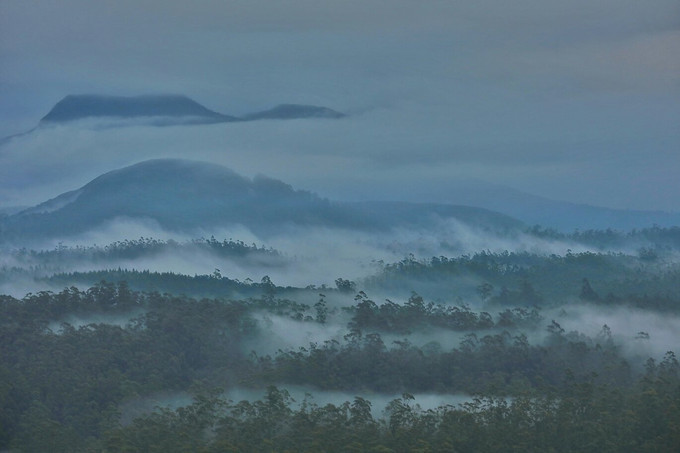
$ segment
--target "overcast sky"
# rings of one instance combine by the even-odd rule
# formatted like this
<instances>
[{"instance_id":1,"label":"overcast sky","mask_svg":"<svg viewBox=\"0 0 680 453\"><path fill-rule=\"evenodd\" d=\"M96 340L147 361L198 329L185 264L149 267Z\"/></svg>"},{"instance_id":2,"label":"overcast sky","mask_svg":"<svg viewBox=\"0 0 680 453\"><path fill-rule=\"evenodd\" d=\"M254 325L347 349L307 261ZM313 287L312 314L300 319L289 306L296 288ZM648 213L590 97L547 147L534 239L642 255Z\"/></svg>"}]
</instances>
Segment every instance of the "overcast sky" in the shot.
<instances>
[{"instance_id":1,"label":"overcast sky","mask_svg":"<svg viewBox=\"0 0 680 453\"><path fill-rule=\"evenodd\" d=\"M130 128L114 131L51 130L24 137L0 148L0 205L37 202L53 192L77 188L100 172L150 157L180 156L217 161L245 174L263 173L334 198L382 198L445 201L452 180L469 176L557 199L611 207L680 210L680 3L676 0L480 0L474 1L348 0L329 2L316 0L264 1L48 1L0 0L0 137L32 128L64 95L76 93L118 94L183 93L219 113L241 114L283 103L306 103L331 107L352 114L348 120L207 126L192 128Z\"/></svg>"}]
</instances>

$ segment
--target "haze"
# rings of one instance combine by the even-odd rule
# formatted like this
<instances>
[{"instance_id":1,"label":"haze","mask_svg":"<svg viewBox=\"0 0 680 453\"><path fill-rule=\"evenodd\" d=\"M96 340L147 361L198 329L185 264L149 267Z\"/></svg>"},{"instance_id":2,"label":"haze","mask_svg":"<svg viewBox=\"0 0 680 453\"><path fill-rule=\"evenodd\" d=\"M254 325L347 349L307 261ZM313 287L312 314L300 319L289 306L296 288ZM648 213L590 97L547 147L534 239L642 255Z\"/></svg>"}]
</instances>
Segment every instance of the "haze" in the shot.
<instances>
[{"instance_id":1,"label":"haze","mask_svg":"<svg viewBox=\"0 0 680 453\"><path fill-rule=\"evenodd\" d=\"M30 130L65 94L80 93L127 95L154 93L181 93L222 114L242 114L289 102L327 106L351 115L334 123L310 120L170 128L130 127L122 135L116 129L62 128L38 131L0 146L0 206L31 205L80 186L105 171L153 157L190 157L221 163L247 175L262 173L331 198L455 202L456 182L471 177L559 200L618 208L680 211L679 119L680 115L680 8L676 1L522 1L509 4L495 0L476 2L349 1L331 4L297 0L285 3L252 1L186 3L182 2L38 2L2 1L0 8L0 137Z\"/></svg>"}]
</instances>

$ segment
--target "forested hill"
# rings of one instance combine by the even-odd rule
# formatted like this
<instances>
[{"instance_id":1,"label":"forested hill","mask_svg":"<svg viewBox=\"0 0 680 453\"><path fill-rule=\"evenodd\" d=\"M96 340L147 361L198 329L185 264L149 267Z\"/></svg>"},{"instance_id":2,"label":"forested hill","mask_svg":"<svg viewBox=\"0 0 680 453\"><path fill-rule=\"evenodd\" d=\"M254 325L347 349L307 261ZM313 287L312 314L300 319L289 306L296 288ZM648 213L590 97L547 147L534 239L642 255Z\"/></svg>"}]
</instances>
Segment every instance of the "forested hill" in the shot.
<instances>
[{"instance_id":1,"label":"forested hill","mask_svg":"<svg viewBox=\"0 0 680 453\"><path fill-rule=\"evenodd\" d=\"M309 192L295 189L281 181L262 176L251 179L239 175L226 167L201 162L172 159L160 159L147 161L101 175L79 189L61 195L35 207L5 218L0 225L3 240L13 240L35 237L46 238L81 233L95 228L120 217L152 220L165 229L177 231L189 231L219 226L242 225L261 235L268 235L286 226L311 227L325 227L373 231L401 227L424 227L434 224L439 219L454 219L459 222L491 229L507 230L524 226L520 222L507 216L482 209L448 205L393 203L356 204L329 201Z\"/></svg>"}]
</instances>

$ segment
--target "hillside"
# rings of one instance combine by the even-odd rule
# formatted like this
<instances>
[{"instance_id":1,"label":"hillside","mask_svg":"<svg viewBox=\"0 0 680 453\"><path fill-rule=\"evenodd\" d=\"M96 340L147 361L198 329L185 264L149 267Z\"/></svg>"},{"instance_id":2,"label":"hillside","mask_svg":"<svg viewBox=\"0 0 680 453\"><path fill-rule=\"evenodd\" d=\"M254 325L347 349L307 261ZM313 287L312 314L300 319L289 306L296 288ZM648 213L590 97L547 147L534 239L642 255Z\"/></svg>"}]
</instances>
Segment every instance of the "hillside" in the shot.
<instances>
[{"instance_id":1,"label":"hillside","mask_svg":"<svg viewBox=\"0 0 680 453\"><path fill-rule=\"evenodd\" d=\"M281 181L262 176L251 179L239 175L226 167L201 162L172 159L161 159L147 161L101 175L79 189L62 194L41 204L5 218L0 225L4 239L61 237L85 232L120 217L153 220L166 230L189 231L217 226L242 225L261 235L268 235L280 230L284 226L325 227L367 230L385 230L398 227L432 228L440 219L454 219L462 223L489 229L504 230L522 227L522 223L507 216L482 209L463 206L388 202L358 203L335 202L323 199L312 193L295 189Z\"/></svg>"}]
</instances>

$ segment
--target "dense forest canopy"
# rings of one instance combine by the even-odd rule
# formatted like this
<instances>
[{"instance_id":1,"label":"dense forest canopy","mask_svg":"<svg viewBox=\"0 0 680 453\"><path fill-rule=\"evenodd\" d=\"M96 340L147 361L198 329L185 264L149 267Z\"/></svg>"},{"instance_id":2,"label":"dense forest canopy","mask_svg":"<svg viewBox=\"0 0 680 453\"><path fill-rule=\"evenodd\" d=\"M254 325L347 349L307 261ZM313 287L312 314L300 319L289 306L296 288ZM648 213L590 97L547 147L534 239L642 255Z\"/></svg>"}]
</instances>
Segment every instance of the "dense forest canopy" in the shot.
<instances>
[{"instance_id":1,"label":"dense forest canopy","mask_svg":"<svg viewBox=\"0 0 680 453\"><path fill-rule=\"evenodd\" d=\"M373 263L370 274L357 281L338 276L329 285L279 286L269 276L239 281L220 272L193 275L129 268L106 268L107 263L134 263L149 256L188 252L215 255L225 262L246 262L271 269L289 267L297 258L265 246L215 238L179 241L142 238L98 246L60 246L51 250L13 249L0 274L5 285L22 278L47 288L21 297L1 296L0 446L21 451L504 451L671 451L680 439L680 367L673 351L680 322L676 230L654 228L626 233L595 231L572 234L602 249L562 255L511 251L417 258L412 255L392 263ZM646 244L630 253L607 251L605 247L632 241ZM83 262L103 265L99 271L72 271ZM532 233L564 239L556 233L536 228ZM447 403L447 395L458 397L457 403Z\"/></svg>"}]
</instances>

